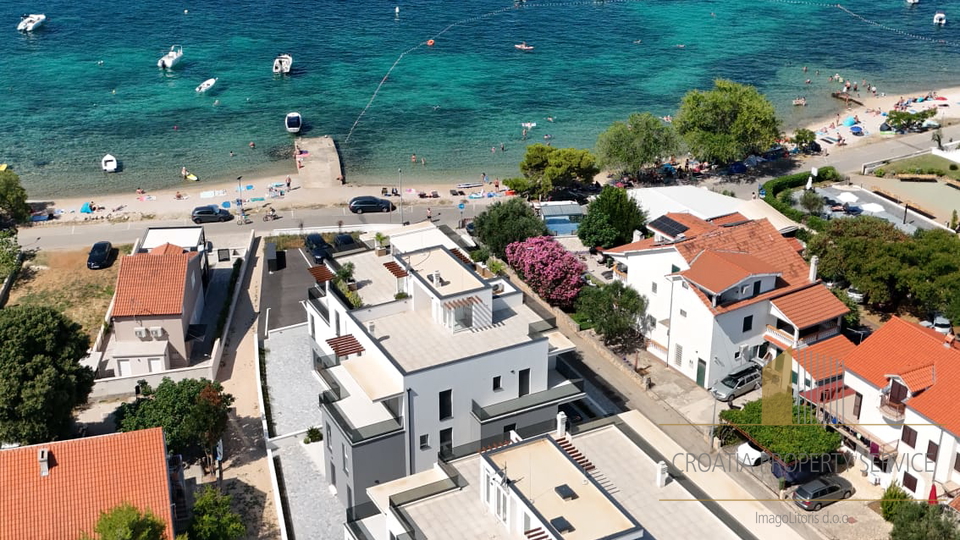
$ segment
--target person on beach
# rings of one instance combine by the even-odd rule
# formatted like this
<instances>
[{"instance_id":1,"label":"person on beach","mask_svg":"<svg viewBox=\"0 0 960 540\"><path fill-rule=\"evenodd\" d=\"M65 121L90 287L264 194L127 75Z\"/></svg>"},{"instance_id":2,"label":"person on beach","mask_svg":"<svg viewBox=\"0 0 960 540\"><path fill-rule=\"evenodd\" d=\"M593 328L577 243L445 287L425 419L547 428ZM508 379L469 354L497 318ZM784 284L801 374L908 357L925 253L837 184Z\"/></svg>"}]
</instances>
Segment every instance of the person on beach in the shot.
<instances>
[{"instance_id":1,"label":"person on beach","mask_svg":"<svg viewBox=\"0 0 960 540\"><path fill-rule=\"evenodd\" d=\"M430 207L428 207L426 213L426 217L428 221L432 221L432 211Z\"/></svg>"},{"instance_id":2,"label":"person on beach","mask_svg":"<svg viewBox=\"0 0 960 540\"><path fill-rule=\"evenodd\" d=\"M230 151L229 153L230 157L234 157L234 155L235 155L233 151Z\"/></svg>"},{"instance_id":3,"label":"person on beach","mask_svg":"<svg viewBox=\"0 0 960 540\"><path fill-rule=\"evenodd\" d=\"M249 147L252 149L256 147L254 142L252 141L249 143Z\"/></svg>"},{"instance_id":4,"label":"person on beach","mask_svg":"<svg viewBox=\"0 0 960 540\"><path fill-rule=\"evenodd\" d=\"M415 163L417 162L417 158L415 153L413 154L412 154L410 159L411 163Z\"/></svg>"},{"instance_id":5,"label":"person on beach","mask_svg":"<svg viewBox=\"0 0 960 540\"><path fill-rule=\"evenodd\" d=\"M499 188L500 182L498 177L497 177L494 182L494 186L496 191L499 192Z\"/></svg>"},{"instance_id":6,"label":"person on beach","mask_svg":"<svg viewBox=\"0 0 960 540\"><path fill-rule=\"evenodd\" d=\"M136 194L139 195L144 195L145 193L145 192L142 188L138 187L136 191Z\"/></svg>"},{"instance_id":7,"label":"person on beach","mask_svg":"<svg viewBox=\"0 0 960 540\"><path fill-rule=\"evenodd\" d=\"M426 163L426 162L425 158L421 157L421 165L425 167Z\"/></svg>"},{"instance_id":8,"label":"person on beach","mask_svg":"<svg viewBox=\"0 0 960 540\"><path fill-rule=\"evenodd\" d=\"M500 145L500 151L503 152L505 151L505 147L503 142L501 142Z\"/></svg>"},{"instance_id":9,"label":"person on beach","mask_svg":"<svg viewBox=\"0 0 960 540\"><path fill-rule=\"evenodd\" d=\"M287 191L290 191L291 189L292 180L290 176L288 175L285 180L286 187Z\"/></svg>"},{"instance_id":10,"label":"person on beach","mask_svg":"<svg viewBox=\"0 0 960 540\"><path fill-rule=\"evenodd\" d=\"M491 148L491 153L496 153L496 149L493 145Z\"/></svg>"},{"instance_id":11,"label":"person on beach","mask_svg":"<svg viewBox=\"0 0 960 540\"><path fill-rule=\"evenodd\" d=\"M177 191L174 196L175 200L182 200L183 198L182 194L178 191Z\"/></svg>"}]
</instances>

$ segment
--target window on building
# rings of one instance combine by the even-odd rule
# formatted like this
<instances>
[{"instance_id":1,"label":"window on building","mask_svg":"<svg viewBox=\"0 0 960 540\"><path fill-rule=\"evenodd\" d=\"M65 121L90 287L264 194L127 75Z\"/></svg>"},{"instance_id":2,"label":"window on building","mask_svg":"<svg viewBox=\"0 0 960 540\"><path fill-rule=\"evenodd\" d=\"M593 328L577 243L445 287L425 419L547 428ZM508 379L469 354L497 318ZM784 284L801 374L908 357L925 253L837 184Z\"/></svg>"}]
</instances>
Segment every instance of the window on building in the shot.
<instances>
[{"instance_id":1,"label":"window on building","mask_svg":"<svg viewBox=\"0 0 960 540\"><path fill-rule=\"evenodd\" d=\"M473 305L468 305L455 308L454 313L454 329L460 330L472 327L473 313Z\"/></svg>"},{"instance_id":2,"label":"window on building","mask_svg":"<svg viewBox=\"0 0 960 540\"><path fill-rule=\"evenodd\" d=\"M916 447L917 432L909 426L903 426L902 431L901 440L912 448Z\"/></svg>"},{"instance_id":3,"label":"window on building","mask_svg":"<svg viewBox=\"0 0 960 540\"><path fill-rule=\"evenodd\" d=\"M452 390L448 389L439 393L439 419L444 420L452 418Z\"/></svg>"},{"instance_id":4,"label":"window on building","mask_svg":"<svg viewBox=\"0 0 960 540\"><path fill-rule=\"evenodd\" d=\"M939 450L939 445L933 441L929 441L926 455L927 459L933 462L937 461Z\"/></svg>"},{"instance_id":5,"label":"window on building","mask_svg":"<svg viewBox=\"0 0 960 540\"><path fill-rule=\"evenodd\" d=\"M903 478L903 487L912 492L916 493L917 484L917 480L914 476L909 473L905 472Z\"/></svg>"},{"instance_id":6,"label":"window on building","mask_svg":"<svg viewBox=\"0 0 960 540\"><path fill-rule=\"evenodd\" d=\"M960 472L960 453L957 453L955 457L954 468L955 471Z\"/></svg>"},{"instance_id":7,"label":"window on building","mask_svg":"<svg viewBox=\"0 0 960 540\"><path fill-rule=\"evenodd\" d=\"M680 344L676 344L675 351L674 364L679 368L682 364L682 347Z\"/></svg>"},{"instance_id":8,"label":"window on building","mask_svg":"<svg viewBox=\"0 0 960 540\"><path fill-rule=\"evenodd\" d=\"M314 337L315 334L314 329L314 320L313 316L308 314L308 332L310 337Z\"/></svg>"},{"instance_id":9,"label":"window on building","mask_svg":"<svg viewBox=\"0 0 960 540\"><path fill-rule=\"evenodd\" d=\"M760 294L761 286L761 281L759 280L753 283L753 296L759 295Z\"/></svg>"},{"instance_id":10,"label":"window on building","mask_svg":"<svg viewBox=\"0 0 960 540\"><path fill-rule=\"evenodd\" d=\"M672 265L671 268L671 273L676 273L680 271L680 268L676 265Z\"/></svg>"},{"instance_id":11,"label":"window on building","mask_svg":"<svg viewBox=\"0 0 960 540\"><path fill-rule=\"evenodd\" d=\"M342 443L341 446L342 452L342 456L343 470L345 474L349 474L349 458L345 443Z\"/></svg>"},{"instance_id":12,"label":"window on building","mask_svg":"<svg viewBox=\"0 0 960 540\"><path fill-rule=\"evenodd\" d=\"M798 374L796 371L792 371L791 376L791 382L792 384L796 384L798 381Z\"/></svg>"},{"instance_id":13,"label":"window on building","mask_svg":"<svg viewBox=\"0 0 960 540\"><path fill-rule=\"evenodd\" d=\"M685 310L681 309L680 308L679 312L682 317L687 317L687 313Z\"/></svg>"},{"instance_id":14,"label":"window on building","mask_svg":"<svg viewBox=\"0 0 960 540\"><path fill-rule=\"evenodd\" d=\"M753 315L749 315L743 318L742 330L743 332L747 332L751 330L752 329Z\"/></svg>"},{"instance_id":15,"label":"window on building","mask_svg":"<svg viewBox=\"0 0 960 540\"><path fill-rule=\"evenodd\" d=\"M325 426L327 446L328 450L332 450L332 445L331 428L329 423L326 423Z\"/></svg>"},{"instance_id":16,"label":"window on building","mask_svg":"<svg viewBox=\"0 0 960 540\"><path fill-rule=\"evenodd\" d=\"M652 282L651 286L651 290L653 294L656 294L657 292L657 284L656 282Z\"/></svg>"},{"instance_id":17,"label":"window on building","mask_svg":"<svg viewBox=\"0 0 960 540\"><path fill-rule=\"evenodd\" d=\"M420 449L428 449L429 447L429 434L425 434L419 436Z\"/></svg>"},{"instance_id":18,"label":"window on building","mask_svg":"<svg viewBox=\"0 0 960 540\"><path fill-rule=\"evenodd\" d=\"M493 391L497 391L502 389L502 381L501 376L496 376L494 377L493 378Z\"/></svg>"},{"instance_id":19,"label":"window on building","mask_svg":"<svg viewBox=\"0 0 960 540\"><path fill-rule=\"evenodd\" d=\"M863 397L858 391L855 395L855 398L853 406L853 412L854 418L859 419L862 407L862 403Z\"/></svg>"},{"instance_id":20,"label":"window on building","mask_svg":"<svg viewBox=\"0 0 960 540\"><path fill-rule=\"evenodd\" d=\"M689 286L687 282L685 281L681 281L681 284L682 288L687 289L689 289Z\"/></svg>"}]
</instances>

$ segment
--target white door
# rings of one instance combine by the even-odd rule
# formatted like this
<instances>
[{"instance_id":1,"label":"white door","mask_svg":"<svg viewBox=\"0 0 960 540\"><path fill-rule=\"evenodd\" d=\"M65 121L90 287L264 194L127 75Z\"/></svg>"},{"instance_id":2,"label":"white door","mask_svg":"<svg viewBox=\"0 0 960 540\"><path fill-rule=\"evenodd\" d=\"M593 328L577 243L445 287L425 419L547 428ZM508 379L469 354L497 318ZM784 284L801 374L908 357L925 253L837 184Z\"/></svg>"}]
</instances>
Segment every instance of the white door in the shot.
<instances>
[{"instance_id":1,"label":"white door","mask_svg":"<svg viewBox=\"0 0 960 540\"><path fill-rule=\"evenodd\" d=\"M130 359L118 359L117 365L118 369L118 376L123 377L132 374L130 366Z\"/></svg>"},{"instance_id":2,"label":"white door","mask_svg":"<svg viewBox=\"0 0 960 540\"><path fill-rule=\"evenodd\" d=\"M163 371L163 365L162 358L148 358L149 368L150 373L157 373Z\"/></svg>"}]
</instances>

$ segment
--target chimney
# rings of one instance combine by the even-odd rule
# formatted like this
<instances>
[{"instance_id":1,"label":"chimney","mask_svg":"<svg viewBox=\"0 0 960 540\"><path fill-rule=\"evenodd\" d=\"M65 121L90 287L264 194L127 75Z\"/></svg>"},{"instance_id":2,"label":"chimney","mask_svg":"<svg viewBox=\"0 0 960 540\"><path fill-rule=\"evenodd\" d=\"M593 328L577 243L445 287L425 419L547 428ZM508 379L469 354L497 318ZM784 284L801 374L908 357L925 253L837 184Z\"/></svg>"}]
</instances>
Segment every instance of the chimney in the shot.
<instances>
[{"instance_id":1,"label":"chimney","mask_svg":"<svg viewBox=\"0 0 960 540\"><path fill-rule=\"evenodd\" d=\"M810 261L809 281L812 283L816 282L817 278L818 268L818 264L819 260L818 256L813 256Z\"/></svg>"},{"instance_id":2,"label":"chimney","mask_svg":"<svg viewBox=\"0 0 960 540\"><path fill-rule=\"evenodd\" d=\"M40 473L41 477L45 477L49 475L49 455L48 450L44 448L38 450L38 460L40 468Z\"/></svg>"},{"instance_id":3,"label":"chimney","mask_svg":"<svg viewBox=\"0 0 960 540\"><path fill-rule=\"evenodd\" d=\"M435 287L440 287L442 284L442 282L439 270L435 270L433 274L433 282Z\"/></svg>"},{"instance_id":4,"label":"chimney","mask_svg":"<svg viewBox=\"0 0 960 540\"><path fill-rule=\"evenodd\" d=\"M637 242L643 239L643 237L640 231L638 230L634 230L633 233L632 238L632 242Z\"/></svg>"},{"instance_id":5,"label":"chimney","mask_svg":"<svg viewBox=\"0 0 960 540\"><path fill-rule=\"evenodd\" d=\"M375 322L373 321L369 321L368 324L368 330L371 337L375 337Z\"/></svg>"}]
</instances>

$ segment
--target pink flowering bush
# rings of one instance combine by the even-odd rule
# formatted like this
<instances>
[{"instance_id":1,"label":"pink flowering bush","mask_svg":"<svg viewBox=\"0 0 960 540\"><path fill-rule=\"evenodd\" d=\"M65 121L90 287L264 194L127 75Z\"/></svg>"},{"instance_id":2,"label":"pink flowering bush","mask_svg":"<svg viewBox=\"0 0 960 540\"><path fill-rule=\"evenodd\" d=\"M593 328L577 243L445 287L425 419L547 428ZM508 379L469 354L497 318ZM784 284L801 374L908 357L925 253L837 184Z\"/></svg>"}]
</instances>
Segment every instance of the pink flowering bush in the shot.
<instances>
[{"instance_id":1,"label":"pink flowering bush","mask_svg":"<svg viewBox=\"0 0 960 540\"><path fill-rule=\"evenodd\" d=\"M549 236L540 236L509 244L505 249L507 261L536 293L550 304L565 309L571 308L583 284L582 277L585 267L577 258Z\"/></svg>"}]
</instances>

